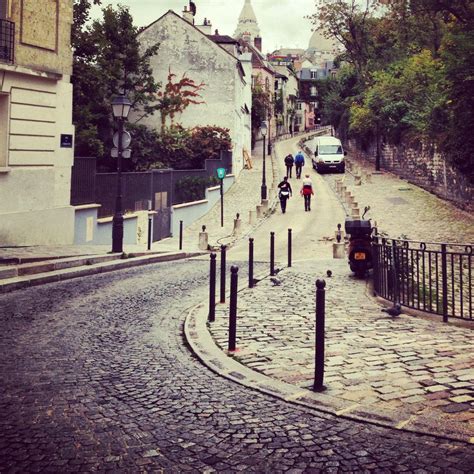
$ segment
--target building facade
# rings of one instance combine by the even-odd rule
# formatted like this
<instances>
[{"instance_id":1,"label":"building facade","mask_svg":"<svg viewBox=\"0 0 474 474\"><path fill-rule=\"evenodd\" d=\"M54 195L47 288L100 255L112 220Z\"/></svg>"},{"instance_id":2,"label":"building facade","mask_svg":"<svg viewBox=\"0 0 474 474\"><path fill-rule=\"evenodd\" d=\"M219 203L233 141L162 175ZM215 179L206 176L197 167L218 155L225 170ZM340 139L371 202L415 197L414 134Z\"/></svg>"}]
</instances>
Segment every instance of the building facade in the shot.
<instances>
[{"instance_id":1,"label":"building facade","mask_svg":"<svg viewBox=\"0 0 474 474\"><path fill-rule=\"evenodd\" d=\"M74 210L70 205L71 168L73 161L72 88L70 81L72 70L72 52L70 44L71 26L73 18L73 0L0 0L0 245L72 244L74 236Z\"/></svg>"},{"instance_id":2,"label":"building facade","mask_svg":"<svg viewBox=\"0 0 474 474\"><path fill-rule=\"evenodd\" d=\"M210 35L210 22L200 26L194 25L194 15L188 11L183 12L183 17L170 10L140 33L139 40L144 49L159 43L158 53L150 61L155 79L165 85L170 71L179 79L185 75L197 84L205 84L199 92L201 104L190 104L176 120L185 127L192 128L198 126L217 126L229 129L233 145L233 171L236 175L242 170L244 161L243 150L250 151L250 117L251 103L247 103L250 96L250 77L246 77L244 62L250 63L250 56L241 56L237 42L219 42L220 35ZM142 119L142 123L154 129L160 129L160 119L156 115Z\"/></svg>"}]
</instances>

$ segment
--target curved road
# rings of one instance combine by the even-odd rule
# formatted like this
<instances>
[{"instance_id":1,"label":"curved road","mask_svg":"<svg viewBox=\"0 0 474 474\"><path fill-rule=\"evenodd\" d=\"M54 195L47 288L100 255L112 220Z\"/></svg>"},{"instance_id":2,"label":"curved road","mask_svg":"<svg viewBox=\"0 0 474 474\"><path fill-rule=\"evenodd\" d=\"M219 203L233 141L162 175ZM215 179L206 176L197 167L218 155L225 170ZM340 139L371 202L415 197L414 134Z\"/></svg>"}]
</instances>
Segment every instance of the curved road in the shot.
<instances>
[{"instance_id":1,"label":"curved road","mask_svg":"<svg viewBox=\"0 0 474 474\"><path fill-rule=\"evenodd\" d=\"M218 377L195 360L183 342L182 327L187 308L206 298L207 263L195 260L161 264L34 288L0 296L0 347L2 362L0 370L0 472L88 472L96 470L118 472L184 472L256 472L323 472L364 471L471 472L474 464L473 446L371 426L309 411L257 393Z\"/></svg>"}]
</instances>

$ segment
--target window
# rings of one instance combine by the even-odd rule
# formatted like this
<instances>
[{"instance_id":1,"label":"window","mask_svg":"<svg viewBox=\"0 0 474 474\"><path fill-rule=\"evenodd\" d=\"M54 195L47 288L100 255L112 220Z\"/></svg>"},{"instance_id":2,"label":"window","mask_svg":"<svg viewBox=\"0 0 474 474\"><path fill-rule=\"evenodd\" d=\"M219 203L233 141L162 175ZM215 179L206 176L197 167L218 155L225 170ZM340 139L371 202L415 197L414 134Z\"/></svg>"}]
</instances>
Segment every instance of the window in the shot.
<instances>
[{"instance_id":1,"label":"window","mask_svg":"<svg viewBox=\"0 0 474 474\"><path fill-rule=\"evenodd\" d=\"M311 79L317 79L317 71L315 70L311 70Z\"/></svg>"},{"instance_id":2,"label":"window","mask_svg":"<svg viewBox=\"0 0 474 474\"><path fill-rule=\"evenodd\" d=\"M8 163L8 147L9 113L9 95L5 94L0 94L0 123L8 125L0 127L0 168L7 167Z\"/></svg>"},{"instance_id":3,"label":"window","mask_svg":"<svg viewBox=\"0 0 474 474\"><path fill-rule=\"evenodd\" d=\"M317 90L315 86L311 86L310 91L310 95L314 97L315 96L317 95Z\"/></svg>"},{"instance_id":4,"label":"window","mask_svg":"<svg viewBox=\"0 0 474 474\"><path fill-rule=\"evenodd\" d=\"M302 103L300 102L299 101L296 105L296 109L298 110L302 110Z\"/></svg>"},{"instance_id":5,"label":"window","mask_svg":"<svg viewBox=\"0 0 474 474\"><path fill-rule=\"evenodd\" d=\"M299 116L298 115L295 119L295 124L297 125L301 125L302 123L302 118Z\"/></svg>"}]
</instances>

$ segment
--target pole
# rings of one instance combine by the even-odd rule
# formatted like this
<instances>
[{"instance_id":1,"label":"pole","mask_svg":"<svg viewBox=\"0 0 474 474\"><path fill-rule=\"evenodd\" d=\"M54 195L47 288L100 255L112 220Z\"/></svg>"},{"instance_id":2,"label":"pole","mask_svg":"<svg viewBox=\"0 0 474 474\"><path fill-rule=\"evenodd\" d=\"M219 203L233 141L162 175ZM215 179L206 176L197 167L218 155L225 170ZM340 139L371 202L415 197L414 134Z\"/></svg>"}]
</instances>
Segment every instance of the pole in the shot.
<instances>
[{"instance_id":1,"label":"pole","mask_svg":"<svg viewBox=\"0 0 474 474\"><path fill-rule=\"evenodd\" d=\"M442 243L441 247L442 253L441 252L442 264L442 296L443 318L443 322L448 322L448 287L447 264L447 245Z\"/></svg>"},{"instance_id":2,"label":"pole","mask_svg":"<svg viewBox=\"0 0 474 474\"><path fill-rule=\"evenodd\" d=\"M224 227L224 200L223 183L223 179L220 179L220 188L221 206L221 227Z\"/></svg>"},{"instance_id":3,"label":"pole","mask_svg":"<svg viewBox=\"0 0 474 474\"><path fill-rule=\"evenodd\" d=\"M152 240L152 218L153 220L152 216L149 216L148 219L148 242L147 249L148 251L151 250Z\"/></svg>"},{"instance_id":4,"label":"pole","mask_svg":"<svg viewBox=\"0 0 474 474\"><path fill-rule=\"evenodd\" d=\"M292 267L292 229L288 229L288 266L289 268Z\"/></svg>"},{"instance_id":5,"label":"pole","mask_svg":"<svg viewBox=\"0 0 474 474\"><path fill-rule=\"evenodd\" d=\"M180 220L179 233L179 250L182 250L183 248L183 222L184 221Z\"/></svg>"},{"instance_id":6,"label":"pole","mask_svg":"<svg viewBox=\"0 0 474 474\"><path fill-rule=\"evenodd\" d=\"M249 288L253 288L254 286L254 280L253 276L254 270L254 238L249 238L249 270L248 274L249 282Z\"/></svg>"},{"instance_id":7,"label":"pole","mask_svg":"<svg viewBox=\"0 0 474 474\"><path fill-rule=\"evenodd\" d=\"M117 172L117 190L115 208L115 212L113 217L112 232L112 253L123 253L123 244L124 224L122 204L122 177L121 173L122 169L122 138L124 127L124 122L122 118L118 118L118 125L119 136L118 145Z\"/></svg>"},{"instance_id":8,"label":"pole","mask_svg":"<svg viewBox=\"0 0 474 474\"><path fill-rule=\"evenodd\" d=\"M380 171L380 135L378 126L377 124L376 131L376 161L375 165L376 171Z\"/></svg>"},{"instance_id":9,"label":"pole","mask_svg":"<svg viewBox=\"0 0 474 474\"><path fill-rule=\"evenodd\" d=\"M225 283L226 275L226 247L225 245L221 245L221 269L220 276L221 276L220 283L220 303L225 303L225 297L226 281Z\"/></svg>"},{"instance_id":10,"label":"pole","mask_svg":"<svg viewBox=\"0 0 474 474\"><path fill-rule=\"evenodd\" d=\"M265 164L266 157L266 153L265 147L266 149L266 138L267 137L263 136L263 162L262 177L261 194L261 198L262 200L267 199L267 195L266 176L266 162Z\"/></svg>"},{"instance_id":11,"label":"pole","mask_svg":"<svg viewBox=\"0 0 474 474\"><path fill-rule=\"evenodd\" d=\"M208 322L215 322L215 303L216 281L216 254L211 252L210 259L210 274L209 297L209 307Z\"/></svg>"},{"instance_id":12,"label":"pole","mask_svg":"<svg viewBox=\"0 0 474 474\"><path fill-rule=\"evenodd\" d=\"M275 275L275 261L274 263L275 255L275 232L271 232L270 235L270 275L273 276Z\"/></svg>"},{"instance_id":13,"label":"pole","mask_svg":"<svg viewBox=\"0 0 474 474\"><path fill-rule=\"evenodd\" d=\"M316 341L315 352L315 373L313 391L324 391L326 388L323 383L324 379L324 368L325 336L325 288L326 284L324 280L316 280L316 330L315 337Z\"/></svg>"},{"instance_id":14,"label":"pole","mask_svg":"<svg viewBox=\"0 0 474 474\"><path fill-rule=\"evenodd\" d=\"M236 341L237 319L237 301L238 279L238 270L239 270L237 266L231 266L231 271L230 302L229 325L229 330L228 351L236 351Z\"/></svg>"}]
</instances>

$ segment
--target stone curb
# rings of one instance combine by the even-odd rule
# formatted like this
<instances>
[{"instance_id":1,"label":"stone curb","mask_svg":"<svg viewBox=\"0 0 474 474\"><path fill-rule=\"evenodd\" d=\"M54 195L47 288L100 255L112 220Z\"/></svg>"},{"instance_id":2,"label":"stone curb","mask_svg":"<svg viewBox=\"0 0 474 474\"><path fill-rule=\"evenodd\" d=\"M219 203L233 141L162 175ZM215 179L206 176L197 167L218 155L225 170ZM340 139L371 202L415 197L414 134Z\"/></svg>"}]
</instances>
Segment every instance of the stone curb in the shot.
<instances>
[{"instance_id":1,"label":"stone curb","mask_svg":"<svg viewBox=\"0 0 474 474\"><path fill-rule=\"evenodd\" d=\"M234 353L230 353L219 348L214 341L208 329L207 315L208 316L207 301L194 307L189 310L185 320L184 331L185 338L191 350L200 361L213 372L222 377L259 392L302 407L345 419L369 424L381 427L433 437L440 440L463 442L469 445L474 444L474 438L447 435L438 433L436 428L427 424L414 426L410 426L411 420L399 421L383 415L379 412L364 410L357 410L357 404L328 395L323 392L317 393L307 388L303 388L281 381L277 380L253 370L238 361L238 350ZM243 285L239 285L239 293L247 288ZM269 278L268 274L263 278Z\"/></svg>"},{"instance_id":2,"label":"stone curb","mask_svg":"<svg viewBox=\"0 0 474 474\"><path fill-rule=\"evenodd\" d=\"M118 260L110 262L102 262L96 264L58 270L47 273L43 273L11 278L0 283L0 294L6 293L21 289L48 283L56 282L118 270L136 267L149 264L178 260L194 257L206 254L207 252L172 252Z\"/></svg>"}]
</instances>

